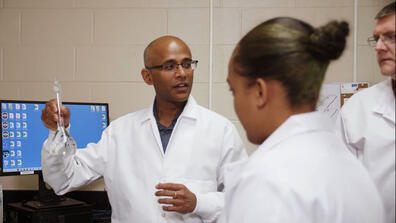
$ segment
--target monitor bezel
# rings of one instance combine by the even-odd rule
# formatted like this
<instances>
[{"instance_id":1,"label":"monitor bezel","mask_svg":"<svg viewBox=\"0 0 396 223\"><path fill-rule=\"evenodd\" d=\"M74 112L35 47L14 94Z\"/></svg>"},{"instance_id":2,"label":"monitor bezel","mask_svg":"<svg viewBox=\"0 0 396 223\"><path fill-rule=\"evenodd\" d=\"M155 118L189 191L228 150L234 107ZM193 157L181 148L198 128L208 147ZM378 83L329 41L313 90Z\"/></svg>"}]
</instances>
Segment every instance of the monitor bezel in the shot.
<instances>
[{"instance_id":1,"label":"monitor bezel","mask_svg":"<svg viewBox=\"0 0 396 223\"><path fill-rule=\"evenodd\" d=\"M0 127L0 149L1 153L0 158L0 176L23 176L28 175L39 174L43 171L41 170L35 170L32 172L23 172L19 171L11 172L3 172L3 152L2 131L2 127ZM109 126L110 122L109 115L110 117L109 107L109 103L99 102L68 102L66 101L61 103L64 105L68 105L66 104L75 105L93 105L106 106L107 126ZM0 105L3 103L31 103L29 104L40 103L45 104L49 101L29 100L14 100L0 99ZM0 106L0 115L2 110Z\"/></svg>"}]
</instances>

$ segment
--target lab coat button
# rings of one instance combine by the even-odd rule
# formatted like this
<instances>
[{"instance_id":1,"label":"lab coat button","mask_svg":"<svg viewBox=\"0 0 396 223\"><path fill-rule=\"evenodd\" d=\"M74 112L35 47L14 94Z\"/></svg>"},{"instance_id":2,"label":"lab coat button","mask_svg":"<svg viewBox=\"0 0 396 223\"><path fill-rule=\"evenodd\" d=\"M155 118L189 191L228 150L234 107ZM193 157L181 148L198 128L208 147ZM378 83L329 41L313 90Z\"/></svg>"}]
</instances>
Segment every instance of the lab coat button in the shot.
<instances>
[{"instance_id":1,"label":"lab coat button","mask_svg":"<svg viewBox=\"0 0 396 223\"><path fill-rule=\"evenodd\" d=\"M166 217L166 213L162 213L162 215L161 213L162 217Z\"/></svg>"}]
</instances>

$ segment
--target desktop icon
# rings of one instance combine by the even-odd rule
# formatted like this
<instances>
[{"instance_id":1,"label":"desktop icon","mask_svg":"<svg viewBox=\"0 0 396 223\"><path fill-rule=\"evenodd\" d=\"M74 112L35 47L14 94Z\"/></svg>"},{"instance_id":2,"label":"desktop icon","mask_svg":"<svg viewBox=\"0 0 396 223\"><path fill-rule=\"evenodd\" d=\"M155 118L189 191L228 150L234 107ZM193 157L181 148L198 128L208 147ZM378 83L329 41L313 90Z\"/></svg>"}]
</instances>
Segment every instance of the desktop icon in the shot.
<instances>
[{"instance_id":1,"label":"desktop icon","mask_svg":"<svg viewBox=\"0 0 396 223\"><path fill-rule=\"evenodd\" d=\"M14 141L10 141L10 147L13 147L11 148L15 147L15 142Z\"/></svg>"},{"instance_id":2,"label":"desktop icon","mask_svg":"<svg viewBox=\"0 0 396 223\"><path fill-rule=\"evenodd\" d=\"M10 162L11 166L15 166L15 160L10 160Z\"/></svg>"},{"instance_id":3,"label":"desktop icon","mask_svg":"<svg viewBox=\"0 0 396 223\"><path fill-rule=\"evenodd\" d=\"M15 122L16 128L16 129L20 129L21 127L21 123L19 122Z\"/></svg>"},{"instance_id":4,"label":"desktop icon","mask_svg":"<svg viewBox=\"0 0 396 223\"><path fill-rule=\"evenodd\" d=\"M27 114L26 113L22 113L22 119L25 120L27 119Z\"/></svg>"},{"instance_id":5,"label":"desktop icon","mask_svg":"<svg viewBox=\"0 0 396 223\"><path fill-rule=\"evenodd\" d=\"M9 127L10 129L14 129L14 122L9 122Z\"/></svg>"},{"instance_id":6,"label":"desktop icon","mask_svg":"<svg viewBox=\"0 0 396 223\"><path fill-rule=\"evenodd\" d=\"M22 110L26 110L26 104L22 104L22 106L21 104Z\"/></svg>"},{"instance_id":7,"label":"desktop icon","mask_svg":"<svg viewBox=\"0 0 396 223\"><path fill-rule=\"evenodd\" d=\"M13 110L13 104L9 103L8 105L8 109L11 110Z\"/></svg>"},{"instance_id":8,"label":"desktop icon","mask_svg":"<svg viewBox=\"0 0 396 223\"><path fill-rule=\"evenodd\" d=\"M13 157L15 156L15 151L14 150L10 150L10 156Z\"/></svg>"},{"instance_id":9,"label":"desktop icon","mask_svg":"<svg viewBox=\"0 0 396 223\"><path fill-rule=\"evenodd\" d=\"M23 133L23 138L27 138L28 134L27 131L23 131L22 135Z\"/></svg>"},{"instance_id":10,"label":"desktop icon","mask_svg":"<svg viewBox=\"0 0 396 223\"><path fill-rule=\"evenodd\" d=\"M8 125L9 127L8 122L2 122L2 128L4 129L8 129Z\"/></svg>"},{"instance_id":11,"label":"desktop icon","mask_svg":"<svg viewBox=\"0 0 396 223\"><path fill-rule=\"evenodd\" d=\"M38 104L34 104L34 110L39 110L39 105Z\"/></svg>"},{"instance_id":12,"label":"desktop icon","mask_svg":"<svg viewBox=\"0 0 396 223\"><path fill-rule=\"evenodd\" d=\"M2 118L3 120L8 119L8 113L6 112L2 112L1 116L2 114Z\"/></svg>"},{"instance_id":13,"label":"desktop icon","mask_svg":"<svg viewBox=\"0 0 396 223\"><path fill-rule=\"evenodd\" d=\"M20 110L20 104L15 104L15 108L16 110Z\"/></svg>"},{"instance_id":14,"label":"desktop icon","mask_svg":"<svg viewBox=\"0 0 396 223\"><path fill-rule=\"evenodd\" d=\"M9 137L12 138L16 137L15 136L14 132L12 131L9 132Z\"/></svg>"},{"instance_id":15,"label":"desktop icon","mask_svg":"<svg viewBox=\"0 0 396 223\"><path fill-rule=\"evenodd\" d=\"M17 150L17 157L21 157L22 155L22 151L21 150Z\"/></svg>"},{"instance_id":16,"label":"desktop icon","mask_svg":"<svg viewBox=\"0 0 396 223\"><path fill-rule=\"evenodd\" d=\"M22 127L23 129L27 129L27 122L22 122Z\"/></svg>"},{"instance_id":17,"label":"desktop icon","mask_svg":"<svg viewBox=\"0 0 396 223\"><path fill-rule=\"evenodd\" d=\"M7 104L6 103L2 103L2 109L5 110L7 109Z\"/></svg>"},{"instance_id":18,"label":"desktop icon","mask_svg":"<svg viewBox=\"0 0 396 223\"><path fill-rule=\"evenodd\" d=\"M15 113L15 117L18 121L21 117L21 114L19 113Z\"/></svg>"},{"instance_id":19,"label":"desktop icon","mask_svg":"<svg viewBox=\"0 0 396 223\"><path fill-rule=\"evenodd\" d=\"M21 141L17 141L16 143L17 147L21 147Z\"/></svg>"},{"instance_id":20,"label":"desktop icon","mask_svg":"<svg viewBox=\"0 0 396 223\"><path fill-rule=\"evenodd\" d=\"M21 132L20 131L16 131L16 137L19 138L21 137Z\"/></svg>"},{"instance_id":21,"label":"desktop icon","mask_svg":"<svg viewBox=\"0 0 396 223\"><path fill-rule=\"evenodd\" d=\"M4 158L8 158L9 156L9 151L3 151L3 156Z\"/></svg>"},{"instance_id":22,"label":"desktop icon","mask_svg":"<svg viewBox=\"0 0 396 223\"><path fill-rule=\"evenodd\" d=\"M9 113L8 115L9 119L14 119L14 113Z\"/></svg>"},{"instance_id":23,"label":"desktop icon","mask_svg":"<svg viewBox=\"0 0 396 223\"><path fill-rule=\"evenodd\" d=\"M9 132L7 131L3 131L2 134L2 138L6 139L9 138Z\"/></svg>"}]
</instances>

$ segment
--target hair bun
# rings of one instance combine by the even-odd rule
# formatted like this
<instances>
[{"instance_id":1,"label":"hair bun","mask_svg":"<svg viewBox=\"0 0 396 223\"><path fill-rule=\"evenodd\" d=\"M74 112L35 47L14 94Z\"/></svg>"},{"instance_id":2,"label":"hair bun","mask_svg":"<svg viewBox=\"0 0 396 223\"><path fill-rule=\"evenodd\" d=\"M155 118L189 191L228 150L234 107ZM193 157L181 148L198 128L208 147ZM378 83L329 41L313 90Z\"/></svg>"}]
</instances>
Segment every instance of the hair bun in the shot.
<instances>
[{"instance_id":1,"label":"hair bun","mask_svg":"<svg viewBox=\"0 0 396 223\"><path fill-rule=\"evenodd\" d=\"M312 33L310 37L310 41L308 45L308 48L312 55L322 60L333 60L338 58L342 53L345 47L346 43L346 38L349 34L349 27L348 23L344 21L340 22L335 21L331 21L325 25L315 29L313 33Z\"/></svg>"}]
</instances>

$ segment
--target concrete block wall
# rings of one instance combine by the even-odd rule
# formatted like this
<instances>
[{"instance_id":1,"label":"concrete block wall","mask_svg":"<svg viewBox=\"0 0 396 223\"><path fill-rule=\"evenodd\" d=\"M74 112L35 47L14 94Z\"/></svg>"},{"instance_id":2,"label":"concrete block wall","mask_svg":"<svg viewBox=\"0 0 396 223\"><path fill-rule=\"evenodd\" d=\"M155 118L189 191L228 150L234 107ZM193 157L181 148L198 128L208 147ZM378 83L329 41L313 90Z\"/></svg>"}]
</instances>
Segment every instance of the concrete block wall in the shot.
<instances>
[{"instance_id":1,"label":"concrete block wall","mask_svg":"<svg viewBox=\"0 0 396 223\"><path fill-rule=\"evenodd\" d=\"M24 0L0 0L0 99L47 100L54 97L52 90L52 83L55 78L62 84L63 101L98 102L108 102L110 106L110 119L113 120L122 115L146 107L152 103L154 95L153 89L142 81L140 71L143 66L142 56L144 47L152 40L162 35L169 34L178 36L187 42L192 49L193 57L199 60L199 67L195 74L193 95L201 105L208 107L210 97L212 101L212 109L232 120L237 127L246 144L249 154L257 147L248 142L234 111L232 98L226 82L228 60L235 45L243 35L256 25L265 20L277 16L290 16L300 18L316 26L322 25L331 19L344 19L350 23L352 32L348 40L347 50L341 58L330 66L326 78L326 82L353 81L353 32L358 31L358 81L368 81L373 84L382 80L375 59L375 54L365 41L370 36L375 22L373 17L380 8L392 0L359 0L358 15L358 27L354 27L354 0L213 0L214 11L213 18L213 61L209 61L210 32L210 0ZM37 189L37 176L18 177L0 177L0 182L4 189ZM102 180L82 189L89 190L104 190L104 185ZM213 62L213 80L209 79L209 65ZM210 81L214 86L210 95Z\"/></svg>"}]
</instances>

